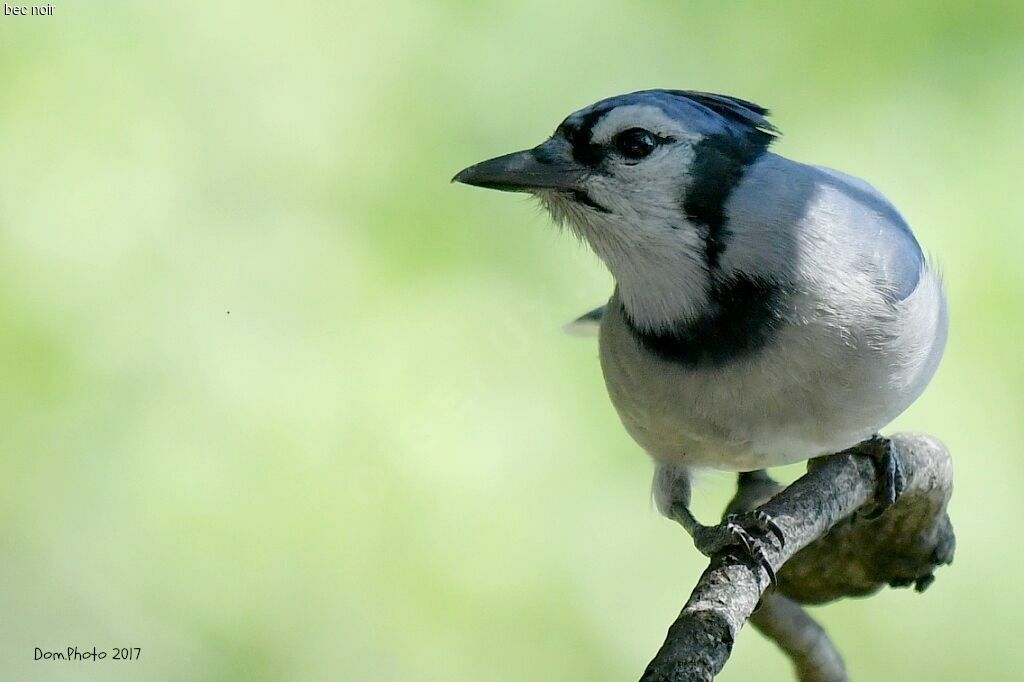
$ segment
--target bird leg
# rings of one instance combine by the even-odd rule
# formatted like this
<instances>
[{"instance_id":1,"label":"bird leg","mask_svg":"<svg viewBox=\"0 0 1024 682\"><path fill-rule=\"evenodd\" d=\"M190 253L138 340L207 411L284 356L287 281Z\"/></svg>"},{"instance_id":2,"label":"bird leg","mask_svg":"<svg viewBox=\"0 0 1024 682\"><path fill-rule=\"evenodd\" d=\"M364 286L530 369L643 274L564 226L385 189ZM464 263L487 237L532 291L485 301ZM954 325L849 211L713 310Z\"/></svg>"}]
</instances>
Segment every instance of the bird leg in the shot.
<instances>
[{"instance_id":1,"label":"bird leg","mask_svg":"<svg viewBox=\"0 0 1024 682\"><path fill-rule=\"evenodd\" d=\"M702 525L689 510L690 484L688 472L685 468L659 464L655 477L655 499L662 514L680 524L691 536L697 549L706 556L711 556L729 547L736 547L758 564L765 570L772 585L776 585L776 575L765 553L765 547L775 539L780 548L785 546L785 540L781 529L767 513L758 509L727 515L722 523L712 526ZM772 482L762 471L739 476L737 498L744 497L744 487L756 487L759 494L766 480Z\"/></svg>"},{"instance_id":2,"label":"bird leg","mask_svg":"<svg viewBox=\"0 0 1024 682\"><path fill-rule=\"evenodd\" d=\"M870 457L876 468L878 479L878 484L874 504L862 512L863 517L870 520L875 519L896 503L905 488L905 480L899 458L892 441L888 438L877 434L851 448L848 452L863 454Z\"/></svg>"}]
</instances>

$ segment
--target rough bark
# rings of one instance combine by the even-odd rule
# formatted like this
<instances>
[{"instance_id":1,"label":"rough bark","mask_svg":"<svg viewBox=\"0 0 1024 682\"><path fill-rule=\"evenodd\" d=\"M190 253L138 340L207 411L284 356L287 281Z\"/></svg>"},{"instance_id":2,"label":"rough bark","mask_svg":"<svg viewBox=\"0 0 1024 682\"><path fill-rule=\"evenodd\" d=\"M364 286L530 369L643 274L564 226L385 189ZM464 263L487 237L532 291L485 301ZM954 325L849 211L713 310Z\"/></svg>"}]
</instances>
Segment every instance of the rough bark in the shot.
<instances>
[{"instance_id":1,"label":"rough bark","mask_svg":"<svg viewBox=\"0 0 1024 682\"><path fill-rule=\"evenodd\" d=\"M785 547L772 543L765 544L765 557L778 576L778 590L763 596L770 583L767 571L759 564L731 547L713 556L677 620L670 627L666 641L645 672L640 682L683 682L712 680L726 663L739 630L748 619L792 659L798 679L807 682L839 682L847 679L842 659L823 629L800 607L801 603L822 603L849 596L866 596L886 585L913 586L921 592L931 584L935 567L952 562L955 540L946 509L952 490L952 464L946 448L937 440L924 434L899 434L892 437L903 471L906 486L898 502L873 521L855 512L873 502L878 483L875 464L865 455L844 453L811 461L807 473L784 490L764 475L735 498L726 512L757 508L769 513L784 534Z\"/></svg>"}]
</instances>

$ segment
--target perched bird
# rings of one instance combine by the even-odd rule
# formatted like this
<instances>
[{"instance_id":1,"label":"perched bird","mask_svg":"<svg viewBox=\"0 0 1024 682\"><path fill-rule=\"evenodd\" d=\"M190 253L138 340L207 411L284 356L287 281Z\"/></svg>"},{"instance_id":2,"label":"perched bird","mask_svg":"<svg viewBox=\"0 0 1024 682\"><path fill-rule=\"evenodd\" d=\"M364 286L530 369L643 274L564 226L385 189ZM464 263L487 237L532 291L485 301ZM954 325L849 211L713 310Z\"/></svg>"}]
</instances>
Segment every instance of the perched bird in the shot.
<instances>
[{"instance_id":1,"label":"perched bird","mask_svg":"<svg viewBox=\"0 0 1024 682\"><path fill-rule=\"evenodd\" d=\"M660 511L683 524L705 554L736 543L759 557L758 543L784 539L775 522L761 514L704 527L689 512L691 470L705 468L746 472L827 455L856 447L874 457L881 471L877 514L896 499L902 486L897 456L878 432L919 397L938 367L948 332L943 286L899 212L869 183L834 170L789 160L767 150L778 133L762 107L742 99L694 91L648 90L608 98L571 114L540 146L478 163L456 174L454 181L493 189L534 193L555 219L583 238L608 267L617 285L607 304L577 320L599 324L600 361L608 392L627 432L656 462L654 492Z\"/></svg>"}]
</instances>

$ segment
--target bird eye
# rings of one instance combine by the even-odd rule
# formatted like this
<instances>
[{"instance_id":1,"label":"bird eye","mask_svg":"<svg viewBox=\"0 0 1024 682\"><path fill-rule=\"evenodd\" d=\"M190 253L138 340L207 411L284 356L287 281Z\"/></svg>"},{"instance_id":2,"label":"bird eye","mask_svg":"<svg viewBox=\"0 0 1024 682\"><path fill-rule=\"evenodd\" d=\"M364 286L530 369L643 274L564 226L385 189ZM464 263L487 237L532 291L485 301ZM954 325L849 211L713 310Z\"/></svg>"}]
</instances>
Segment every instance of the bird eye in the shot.
<instances>
[{"instance_id":1,"label":"bird eye","mask_svg":"<svg viewBox=\"0 0 1024 682\"><path fill-rule=\"evenodd\" d=\"M658 142L655 136L650 132L641 128L633 128L623 131L614 137L614 146L618 152L627 159L638 160L646 157L654 150Z\"/></svg>"}]
</instances>

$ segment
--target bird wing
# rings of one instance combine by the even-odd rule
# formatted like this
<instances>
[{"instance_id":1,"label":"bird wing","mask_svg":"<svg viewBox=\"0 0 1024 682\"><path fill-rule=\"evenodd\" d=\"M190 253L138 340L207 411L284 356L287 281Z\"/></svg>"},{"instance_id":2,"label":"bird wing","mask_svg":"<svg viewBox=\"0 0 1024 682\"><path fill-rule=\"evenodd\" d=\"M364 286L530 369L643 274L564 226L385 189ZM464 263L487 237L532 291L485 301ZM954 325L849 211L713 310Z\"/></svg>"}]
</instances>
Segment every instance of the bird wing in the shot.
<instances>
[{"instance_id":1,"label":"bird wing","mask_svg":"<svg viewBox=\"0 0 1024 682\"><path fill-rule=\"evenodd\" d=\"M586 337L590 337L597 336L605 311L605 306L601 306L588 312L563 326L563 331L573 336Z\"/></svg>"},{"instance_id":2,"label":"bird wing","mask_svg":"<svg viewBox=\"0 0 1024 682\"><path fill-rule=\"evenodd\" d=\"M864 229L856 235L863 265L871 269L892 302L903 301L915 290L925 268L925 259L921 249L909 226L892 204L877 190L865 181L828 168L816 167L829 179L825 181L850 199L862 216L853 222Z\"/></svg>"}]
</instances>

